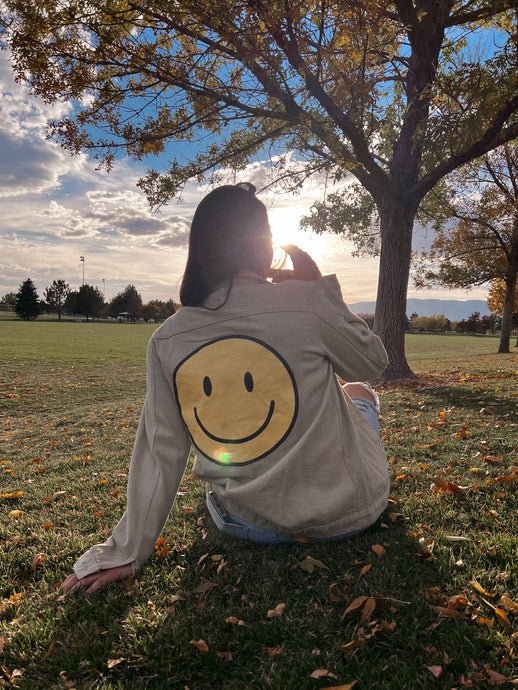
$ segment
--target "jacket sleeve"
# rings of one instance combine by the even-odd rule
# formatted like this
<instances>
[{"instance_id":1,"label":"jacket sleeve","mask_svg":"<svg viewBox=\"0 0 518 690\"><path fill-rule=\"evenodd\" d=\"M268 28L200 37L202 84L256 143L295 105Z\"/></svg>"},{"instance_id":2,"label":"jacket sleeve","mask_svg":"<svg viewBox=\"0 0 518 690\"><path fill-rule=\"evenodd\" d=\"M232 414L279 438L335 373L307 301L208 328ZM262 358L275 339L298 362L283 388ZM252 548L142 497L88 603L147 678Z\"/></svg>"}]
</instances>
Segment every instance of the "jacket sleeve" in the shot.
<instances>
[{"instance_id":1,"label":"jacket sleeve","mask_svg":"<svg viewBox=\"0 0 518 690\"><path fill-rule=\"evenodd\" d=\"M380 375L388 365L388 357L380 338L371 331L362 319L352 313L343 300L339 283L335 275L328 275L316 281L317 292L313 310L320 323L320 330L327 356L332 362L335 371L345 382L360 381L369 381Z\"/></svg>"},{"instance_id":2,"label":"jacket sleeve","mask_svg":"<svg viewBox=\"0 0 518 690\"><path fill-rule=\"evenodd\" d=\"M132 563L134 573L141 568L152 553L156 541L168 517L184 474L190 450L190 440L180 416L174 396L156 353L154 340L152 338L148 348L147 371L147 393L138 428L129 471L126 511L106 542L92 547L75 563L74 570L78 580L96 571Z\"/></svg>"}]
</instances>

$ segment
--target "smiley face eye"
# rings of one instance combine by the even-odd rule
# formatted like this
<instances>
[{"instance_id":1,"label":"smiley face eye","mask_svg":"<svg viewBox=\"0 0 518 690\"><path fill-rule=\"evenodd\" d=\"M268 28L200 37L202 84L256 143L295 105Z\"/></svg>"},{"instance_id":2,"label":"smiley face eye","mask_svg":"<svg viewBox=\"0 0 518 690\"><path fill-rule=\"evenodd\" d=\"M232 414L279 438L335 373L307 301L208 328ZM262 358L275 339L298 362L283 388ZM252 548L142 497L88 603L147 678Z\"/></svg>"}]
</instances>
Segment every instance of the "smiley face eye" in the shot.
<instances>
[{"instance_id":1,"label":"smiley face eye","mask_svg":"<svg viewBox=\"0 0 518 690\"><path fill-rule=\"evenodd\" d=\"M212 383L209 377L205 376L203 380L203 389L206 396L208 397L211 395L212 391Z\"/></svg>"},{"instance_id":2,"label":"smiley face eye","mask_svg":"<svg viewBox=\"0 0 518 690\"><path fill-rule=\"evenodd\" d=\"M247 371L244 376L244 381L245 387L248 392L252 392L252 391L254 387L254 383L253 378L251 373Z\"/></svg>"}]
</instances>

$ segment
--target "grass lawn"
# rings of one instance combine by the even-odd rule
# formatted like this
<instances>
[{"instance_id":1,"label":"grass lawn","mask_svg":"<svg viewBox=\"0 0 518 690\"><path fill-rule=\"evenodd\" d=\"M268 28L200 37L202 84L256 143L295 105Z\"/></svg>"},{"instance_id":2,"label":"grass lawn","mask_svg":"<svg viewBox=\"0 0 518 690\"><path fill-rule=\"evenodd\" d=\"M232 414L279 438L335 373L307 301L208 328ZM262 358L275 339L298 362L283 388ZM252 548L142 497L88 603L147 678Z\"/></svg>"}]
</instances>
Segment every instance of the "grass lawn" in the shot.
<instances>
[{"instance_id":1,"label":"grass lawn","mask_svg":"<svg viewBox=\"0 0 518 690\"><path fill-rule=\"evenodd\" d=\"M413 335L408 337L408 354L418 380L382 386L382 433L393 481L389 507L372 530L347 543L256 546L235 541L215 530L204 506L203 487L188 474L153 557L135 581L117 584L88 596L83 593L64 598L58 588L76 560L90 545L106 539L124 509L127 470L145 387L145 350L154 325L0 321L0 657L0 684L29 690L57 688L293 689L348 688L368 689L477 688L518 685L518 458L517 393L518 353L496 356L497 338L444 335Z\"/></svg>"}]
</instances>

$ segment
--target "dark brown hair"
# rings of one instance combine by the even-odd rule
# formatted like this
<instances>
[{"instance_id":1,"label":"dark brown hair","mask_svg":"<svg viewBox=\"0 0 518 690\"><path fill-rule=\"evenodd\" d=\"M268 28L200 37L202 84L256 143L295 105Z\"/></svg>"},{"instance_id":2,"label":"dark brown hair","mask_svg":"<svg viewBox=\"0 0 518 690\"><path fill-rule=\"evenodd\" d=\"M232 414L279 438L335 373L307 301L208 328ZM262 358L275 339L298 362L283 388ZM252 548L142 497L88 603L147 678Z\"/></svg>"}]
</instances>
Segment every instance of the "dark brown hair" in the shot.
<instances>
[{"instance_id":1,"label":"dark brown hair","mask_svg":"<svg viewBox=\"0 0 518 690\"><path fill-rule=\"evenodd\" d=\"M234 185L226 185L215 189L202 199L196 210L191 224L187 262L180 289L180 300L183 306L202 306L205 300L218 285L228 280L230 285L234 277L243 269L249 269L260 273L261 267L251 238L263 236L268 227L267 207L255 196L255 187L250 182Z\"/></svg>"}]
</instances>

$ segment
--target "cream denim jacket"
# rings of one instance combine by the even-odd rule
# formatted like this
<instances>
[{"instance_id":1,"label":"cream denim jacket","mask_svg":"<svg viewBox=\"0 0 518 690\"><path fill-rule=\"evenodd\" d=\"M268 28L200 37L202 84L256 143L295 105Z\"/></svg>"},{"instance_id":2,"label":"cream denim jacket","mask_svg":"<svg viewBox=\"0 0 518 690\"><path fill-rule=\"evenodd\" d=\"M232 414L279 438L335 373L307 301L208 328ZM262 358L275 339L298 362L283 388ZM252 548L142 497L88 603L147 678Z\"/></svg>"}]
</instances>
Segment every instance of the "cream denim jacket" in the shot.
<instances>
[{"instance_id":1,"label":"cream denim jacket","mask_svg":"<svg viewBox=\"0 0 518 690\"><path fill-rule=\"evenodd\" d=\"M93 546L74 565L78 579L98 570L131 563L135 572L147 561L167 518L184 474L191 445L196 453L195 474L215 493L223 506L231 513L262 527L294 537L329 537L365 528L374 522L387 505L389 481L386 457L378 436L340 387L337 376L346 381L368 381L383 373L388 357L379 338L344 304L336 276L327 276L314 281L289 281L274 285L249 272L212 294L203 308L183 307L154 332L148 348L147 391L130 466L126 510L107 542Z\"/></svg>"}]
</instances>

